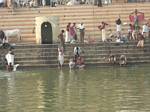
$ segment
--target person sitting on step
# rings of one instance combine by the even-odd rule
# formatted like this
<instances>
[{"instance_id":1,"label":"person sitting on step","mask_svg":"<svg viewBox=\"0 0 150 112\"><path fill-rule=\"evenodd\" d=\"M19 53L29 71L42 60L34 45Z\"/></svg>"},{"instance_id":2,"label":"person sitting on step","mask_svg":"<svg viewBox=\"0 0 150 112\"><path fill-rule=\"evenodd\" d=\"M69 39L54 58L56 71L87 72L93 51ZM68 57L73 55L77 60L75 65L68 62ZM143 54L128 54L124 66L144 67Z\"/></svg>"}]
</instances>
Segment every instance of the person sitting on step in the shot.
<instances>
[{"instance_id":1,"label":"person sitting on step","mask_svg":"<svg viewBox=\"0 0 150 112\"><path fill-rule=\"evenodd\" d=\"M109 62L110 63L115 64L117 60L116 56L111 54L111 56L110 54L108 60Z\"/></svg>"},{"instance_id":2,"label":"person sitting on step","mask_svg":"<svg viewBox=\"0 0 150 112\"><path fill-rule=\"evenodd\" d=\"M119 65L121 66L126 65L127 61L127 59L125 55L121 55L119 59Z\"/></svg>"},{"instance_id":3,"label":"person sitting on step","mask_svg":"<svg viewBox=\"0 0 150 112\"><path fill-rule=\"evenodd\" d=\"M78 58L77 56L76 64L76 68L77 68L81 69L85 67L84 58L80 56Z\"/></svg>"},{"instance_id":4,"label":"person sitting on step","mask_svg":"<svg viewBox=\"0 0 150 112\"><path fill-rule=\"evenodd\" d=\"M72 69L75 67L75 61L72 59L70 59L69 64L69 68Z\"/></svg>"},{"instance_id":5,"label":"person sitting on step","mask_svg":"<svg viewBox=\"0 0 150 112\"><path fill-rule=\"evenodd\" d=\"M143 34L139 32L137 36L138 36L138 40L137 47L140 48L144 48L144 39L145 39L143 35L141 35Z\"/></svg>"}]
</instances>

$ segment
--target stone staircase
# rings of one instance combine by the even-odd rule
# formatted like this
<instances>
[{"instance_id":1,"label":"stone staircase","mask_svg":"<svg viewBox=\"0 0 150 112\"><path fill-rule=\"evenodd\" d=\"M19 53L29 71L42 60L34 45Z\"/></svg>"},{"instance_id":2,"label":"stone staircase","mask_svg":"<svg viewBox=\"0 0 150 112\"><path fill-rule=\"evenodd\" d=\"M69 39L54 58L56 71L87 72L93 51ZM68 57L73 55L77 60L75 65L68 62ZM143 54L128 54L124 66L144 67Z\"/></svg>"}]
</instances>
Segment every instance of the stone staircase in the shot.
<instances>
[{"instance_id":1,"label":"stone staircase","mask_svg":"<svg viewBox=\"0 0 150 112\"><path fill-rule=\"evenodd\" d=\"M127 62L128 64L145 63L150 63L150 46L148 42L146 42L145 46L142 50L142 48L137 48L135 42L130 42L126 44L121 44L119 45L115 43L105 43L99 42L101 43L85 44L66 44L65 51L65 66L68 66L69 59L73 57L73 50L75 46L80 46L83 52L81 55L83 56L85 60L85 64L88 66L94 65L101 66L109 66L112 64L109 64L108 59L109 55L112 54L116 55L118 59L120 55L123 54L127 56ZM16 64L20 64L20 68L41 67L46 67L53 68L58 66L57 55L57 49L58 45L56 44L52 44L54 45L18 45L14 46L15 58L15 62Z\"/></svg>"},{"instance_id":2,"label":"stone staircase","mask_svg":"<svg viewBox=\"0 0 150 112\"><path fill-rule=\"evenodd\" d=\"M135 42L130 42L127 44L121 44L119 45L115 43L104 43L90 44L81 44L79 45L84 52L83 51L82 55L85 59L86 66L87 65L91 65L104 66L108 66L113 64L109 64L108 59L109 55L112 54L117 56L117 61L122 54L123 54L127 56L128 64L143 63L150 63L150 46L148 42L146 43L144 48L137 48ZM73 57L73 49L75 45L69 45L66 47L66 51L67 51L65 54L66 62L68 62L68 59L72 57Z\"/></svg>"},{"instance_id":3,"label":"stone staircase","mask_svg":"<svg viewBox=\"0 0 150 112\"><path fill-rule=\"evenodd\" d=\"M47 44L41 45L33 45L29 44L27 45L18 45L13 48L15 48L14 50L16 58L15 59L15 63L21 64L20 65L21 68L40 67L56 67L58 62L57 61L57 52L58 46L57 44L45 45Z\"/></svg>"},{"instance_id":4,"label":"stone staircase","mask_svg":"<svg viewBox=\"0 0 150 112\"><path fill-rule=\"evenodd\" d=\"M101 7L93 6L89 5L71 6L67 6L49 7L29 8L21 8L15 9L15 11L13 15L10 10L11 9L4 8L0 8L0 25L1 29L5 30L6 29L10 29L19 28L21 31L22 39L21 43L35 43L35 30L34 32L35 24L35 17L40 16L55 16L59 17L59 25L60 29L65 29L66 26L68 22L76 22L77 24L81 22L85 23L86 31L86 38L89 37L96 38L100 39L101 35L101 32L97 29L98 24L102 21L109 23L110 27L109 29L111 29L115 32L115 21L119 14L120 14L121 18L123 22L129 22L128 15L136 8L141 11L145 13L145 17L146 19L150 18L150 12L149 14L150 7L150 3L129 3L125 4L116 4L108 5ZM124 32L128 32L127 31L128 26L124 25L123 28ZM15 42L17 41L10 40L10 41Z\"/></svg>"},{"instance_id":5,"label":"stone staircase","mask_svg":"<svg viewBox=\"0 0 150 112\"><path fill-rule=\"evenodd\" d=\"M66 6L50 7L28 8L20 8L15 10L15 14L13 16L9 9L3 8L0 9L0 25L1 29L10 29L19 28L21 31L22 41L14 46L15 58L15 63L20 64L20 68L41 67L51 67L49 68L57 67L57 50L58 44L46 45L35 45L35 34L34 30L35 24L35 17L40 16L59 16L59 23L60 29L65 29L68 22L74 22L78 23L83 22L86 28L86 38L88 37L100 39L101 33L97 27L100 21L105 21L109 23L110 27L114 32L115 28L115 21L119 14L120 14L123 22L129 22L128 18L128 14L136 8L141 11L145 13L145 17L146 19L150 18L150 3L142 3L140 4L134 3L130 4L115 4L101 7L85 5L77 6ZM65 66L67 66L70 58L73 57L73 50L74 46L79 45L84 52L82 55L84 56L86 65L91 65L106 66L110 65L107 60L110 53L116 55L118 57L122 54L126 55L128 60L128 64L145 63L150 63L150 47L149 42L146 42L144 49L136 48L136 42L130 42L126 44L117 45L116 43L107 43L97 42L99 43L85 44L66 44L65 59ZM0 56L2 57L7 52L0 49ZM123 26L124 33L127 31L127 26ZM17 43L16 41L10 40L13 42Z\"/></svg>"},{"instance_id":6,"label":"stone staircase","mask_svg":"<svg viewBox=\"0 0 150 112\"><path fill-rule=\"evenodd\" d=\"M145 63L150 63L150 47L149 42L146 42L144 48L137 48L136 46L136 42L131 42L124 44L109 43L105 43L99 42L100 43L82 44L66 44L65 51L65 61L64 65L67 66L68 66L69 59L73 57L73 50L75 46L80 46L83 52L81 55L83 56L85 60L85 64L88 66L94 65L95 66L114 66L108 62L108 58L110 54L116 55L118 59L122 53L123 54L127 56L127 62L130 66L130 64ZM45 67L54 68L58 66L57 55L57 51L58 45L56 44L46 45L37 45L27 44L24 44L20 45L15 45L14 48L15 58L15 62L16 64L20 64L20 69L23 68L39 68L39 67L43 68ZM0 57L4 56L7 52L9 50L4 49L2 50L1 48L0 53Z\"/></svg>"}]
</instances>

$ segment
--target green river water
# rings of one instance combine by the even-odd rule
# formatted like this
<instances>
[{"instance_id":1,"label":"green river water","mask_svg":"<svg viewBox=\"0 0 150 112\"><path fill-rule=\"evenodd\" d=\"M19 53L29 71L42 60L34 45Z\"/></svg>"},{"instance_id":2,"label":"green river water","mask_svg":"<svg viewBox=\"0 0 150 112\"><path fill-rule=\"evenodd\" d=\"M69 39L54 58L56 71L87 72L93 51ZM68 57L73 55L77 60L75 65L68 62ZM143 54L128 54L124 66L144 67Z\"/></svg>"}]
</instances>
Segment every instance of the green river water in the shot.
<instances>
[{"instance_id":1,"label":"green river water","mask_svg":"<svg viewBox=\"0 0 150 112\"><path fill-rule=\"evenodd\" d=\"M0 112L150 112L150 65L142 66L118 67L114 67L96 68L92 67L90 68L86 68L83 70L74 70L70 71L70 70L66 68L62 70L54 69L32 70L25 70L21 71L13 72L0 71Z\"/></svg>"}]
</instances>

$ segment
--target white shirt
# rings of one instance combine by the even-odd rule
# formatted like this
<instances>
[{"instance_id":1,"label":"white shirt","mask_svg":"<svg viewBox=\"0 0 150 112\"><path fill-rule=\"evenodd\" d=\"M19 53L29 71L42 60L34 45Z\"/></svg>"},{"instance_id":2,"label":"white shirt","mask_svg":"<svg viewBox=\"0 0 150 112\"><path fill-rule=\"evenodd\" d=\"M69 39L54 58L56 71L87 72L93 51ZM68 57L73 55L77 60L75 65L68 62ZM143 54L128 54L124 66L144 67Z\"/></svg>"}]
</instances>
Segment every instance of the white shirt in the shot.
<instances>
[{"instance_id":1,"label":"white shirt","mask_svg":"<svg viewBox=\"0 0 150 112\"><path fill-rule=\"evenodd\" d=\"M79 46L77 51L77 47L74 47L74 55L76 55L78 51L79 55L81 52L81 50Z\"/></svg>"},{"instance_id":2,"label":"white shirt","mask_svg":"<svg viewBox=\"0 0 150 112\"><path fill-rule=\"evenodd\" d=\"M7 59L7 64L10 65L10 62L13 67L14 63L14 55L13 55L9 53L5 55L6 61Z\"/></svg>"},{"instance_id":3,"label":"white shirt","mask_svg":"<svg viewBox=\"0 0 150 112\"><path fill-rule=\"evenodd\" d=\"M149 27L147 25L143 25L143 31L142 32L148 33L149 31Z\"/></svg>"},{"instance_id":4,"label":"white shirt","mask_svg":"<svg viewBox=\"0 0 150 112\"><path fill-rule=\"evenodd\" d=\"M84 24L79 24L78 27L80 29L84 29L84 27L85 29Z\"/></svg>"}]
</instances>

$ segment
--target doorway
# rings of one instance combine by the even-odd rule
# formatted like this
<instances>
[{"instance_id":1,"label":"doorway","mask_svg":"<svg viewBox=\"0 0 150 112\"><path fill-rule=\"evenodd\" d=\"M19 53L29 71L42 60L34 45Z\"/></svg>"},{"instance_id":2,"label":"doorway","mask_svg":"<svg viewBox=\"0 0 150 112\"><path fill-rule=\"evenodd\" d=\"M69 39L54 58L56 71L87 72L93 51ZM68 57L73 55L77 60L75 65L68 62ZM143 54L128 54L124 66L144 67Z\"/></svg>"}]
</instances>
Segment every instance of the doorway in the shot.
<instances>
[{"instance_id":1,"label":"doorway","mask_svg":"<svg viewBox=\"0 0 150 112\"><path fill-rule=\"evenodd\" d=\"M53 39L52 35L53 35L52 31L52 27L50 23L48 22L44 22L43 24L42 22L41 29L41 34L42 44L52 44L52 37Z\"/></svg>"}]
</instances>

